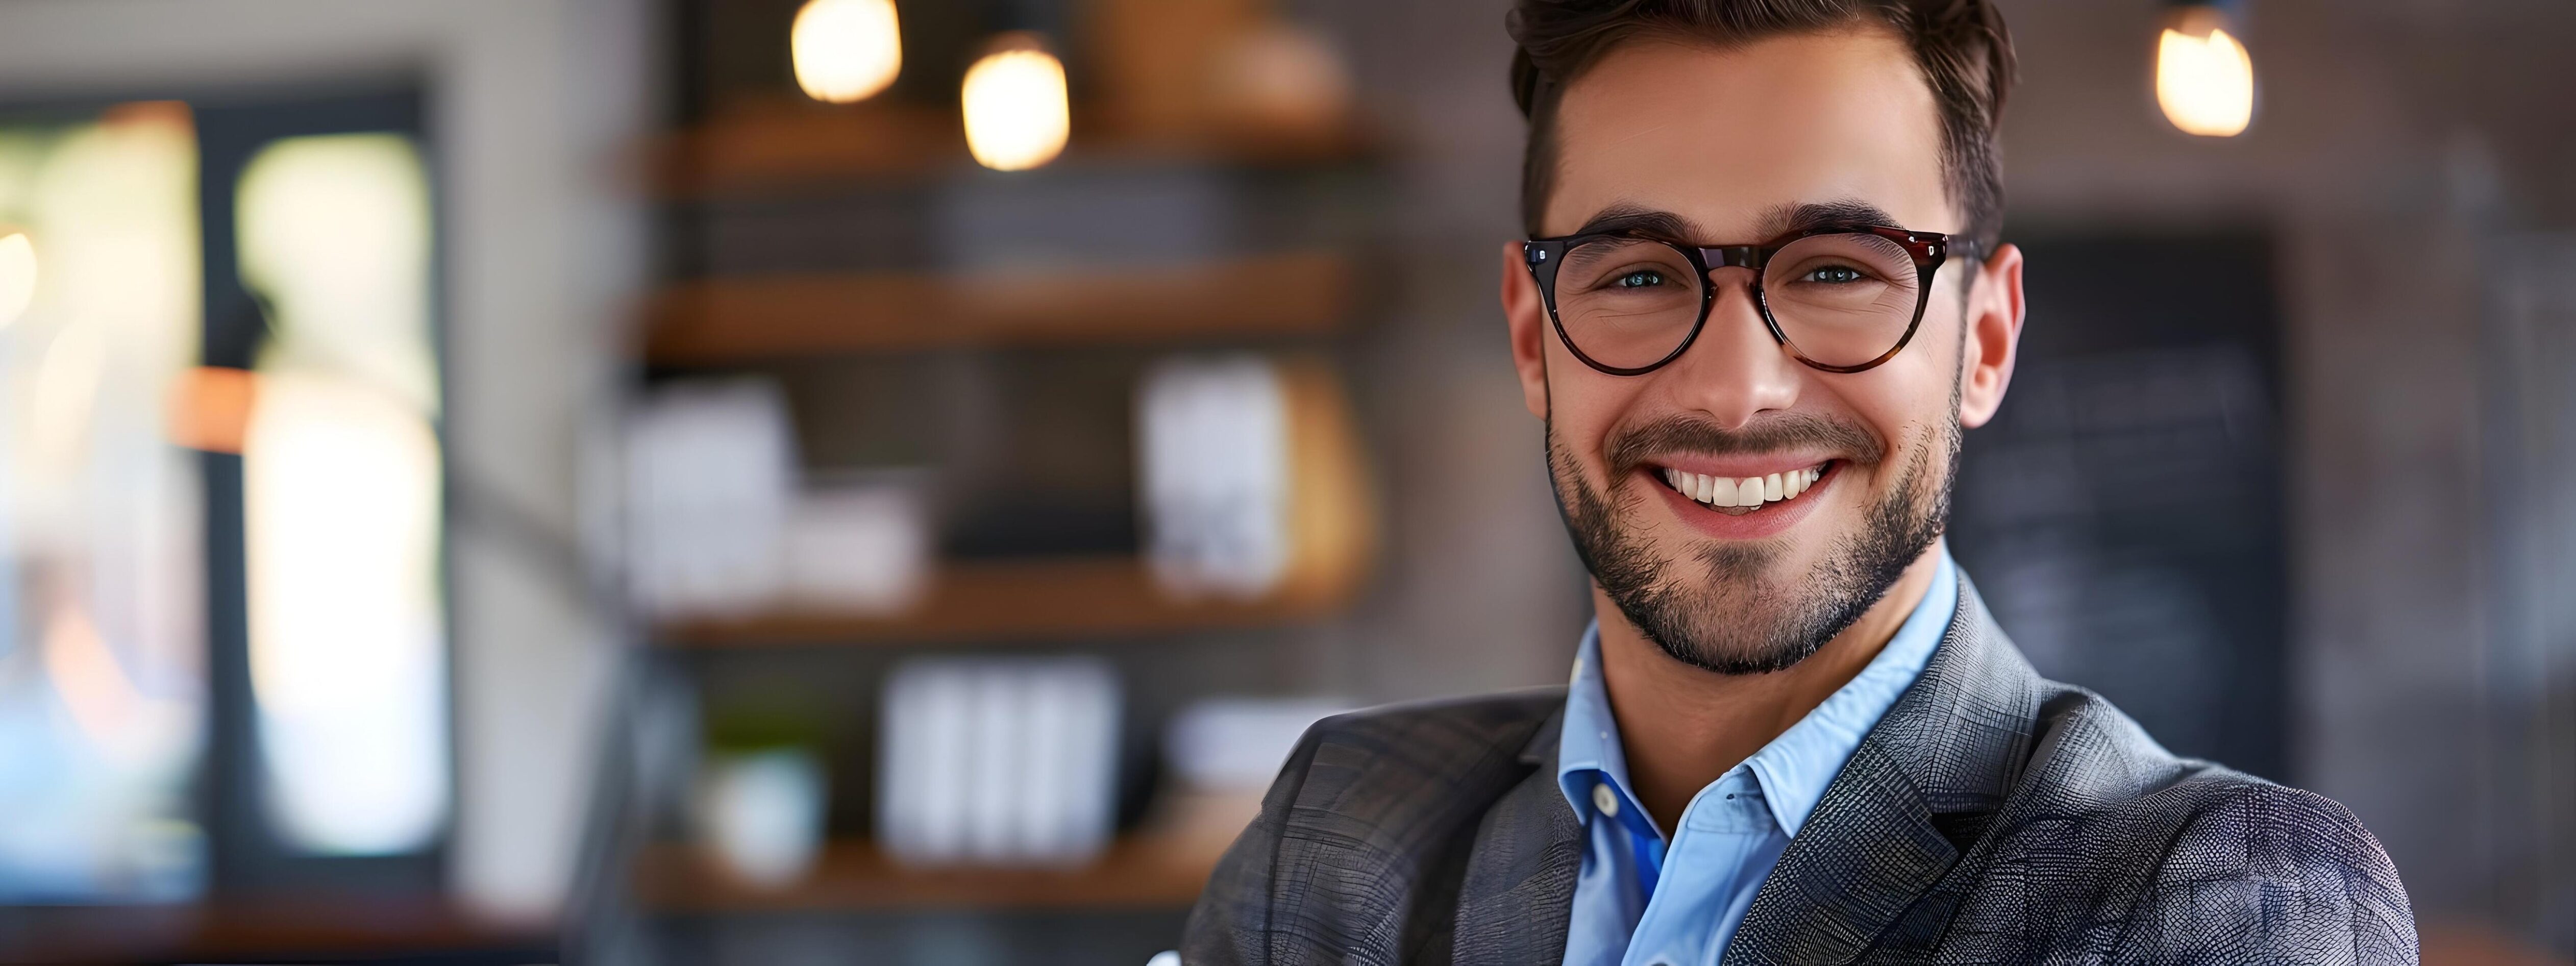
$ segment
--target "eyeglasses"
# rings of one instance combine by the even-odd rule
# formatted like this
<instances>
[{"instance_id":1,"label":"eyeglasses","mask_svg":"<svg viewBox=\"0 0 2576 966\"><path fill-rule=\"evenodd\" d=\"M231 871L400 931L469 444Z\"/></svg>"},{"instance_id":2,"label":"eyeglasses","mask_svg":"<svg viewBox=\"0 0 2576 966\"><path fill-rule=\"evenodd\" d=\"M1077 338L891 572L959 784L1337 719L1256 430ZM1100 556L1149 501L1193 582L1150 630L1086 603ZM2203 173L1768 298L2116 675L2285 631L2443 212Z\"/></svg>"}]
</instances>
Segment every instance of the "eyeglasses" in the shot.
<instances>
[{"instance_id":1,"label":"eyeglasses","mask_svg":"<svg viewBox=\"0 0 2576 966\"><path fill-rule=\"evenodd\" d=\"M1887 362L1907 344L1921 321L1935 272L1955 246L1965 257L1973 246L1943 234L1872 225L1813 226L1752 246L1694 247L1618 234L1579 235L1525 241L1525 264L1536 279L1558 336L1579 360L1606 374L1630 376L1648 373L1681 356L1705 325L1717 292L1708 275L1718 268L1741 267L1752 271L1751 295L1772 337L1803 364L1832 373L1860 372Z\"/></svg>"}]
</instances>

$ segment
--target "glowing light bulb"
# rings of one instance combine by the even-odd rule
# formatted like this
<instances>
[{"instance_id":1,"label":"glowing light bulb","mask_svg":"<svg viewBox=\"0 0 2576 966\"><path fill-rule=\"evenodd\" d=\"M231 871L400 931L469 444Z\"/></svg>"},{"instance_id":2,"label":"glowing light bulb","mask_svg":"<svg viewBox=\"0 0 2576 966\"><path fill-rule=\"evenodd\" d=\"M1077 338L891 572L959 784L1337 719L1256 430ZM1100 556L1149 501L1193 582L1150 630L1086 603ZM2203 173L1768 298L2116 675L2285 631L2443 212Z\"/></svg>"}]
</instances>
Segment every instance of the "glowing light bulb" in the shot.
<instances>
[{"instance_id":1,"label":"glowing light bulb","mask_svg":"<svg viewBox=\"0 0 2576 966\"><path fill-rule=\"evenodd\" d=\"M896 79L901 67L901 48L897 14L892 0L809 0L800 10L791 27L791 51L795 77L804 92L815 99L833 103L852 103L880 93Z\"/></svg>"},{"instance_id":2,"label":"glowing light bulb","mask_svg":"<svg viewBox=\"0 0 2576 966\"><path fill-rule=\"evenodd\" d=\"M22 232L0 236L0 326L6 326L18 318L30 304L35 293L38 277L38 262L31 240Z\"/></svg>"},{"instance_id":3,"label":"glowing light bulb","mask_svg":"<svg viewBox=\"0 0 2576 966\"><path fill-rule=\"evenodd\" d=\"M2225 17L2213 7L2195 6L2180 9L2160 35L2155 86L2159 104L2166 118L2180 130L2194 135L2220 137L2239 135L2249 125L2254 103L2254 81L2249 52L2224 26Z\"/></svg>"},{"instance_id":4,"label":"glowing light bulb","mask_svg":"<svg viewBox=\"0 0 2576 966\"><path fill-rule=\"evenodd\" d=\"M1065 72L1061 63L1038 44L1034 35L1006 35L992 52L971 66L964 77L961 94L965 132L970 151L979 164L996 170L1013 171L1034 168L1052 160L1062 151L1070 131Z\"/></svg>"}]
</instances>

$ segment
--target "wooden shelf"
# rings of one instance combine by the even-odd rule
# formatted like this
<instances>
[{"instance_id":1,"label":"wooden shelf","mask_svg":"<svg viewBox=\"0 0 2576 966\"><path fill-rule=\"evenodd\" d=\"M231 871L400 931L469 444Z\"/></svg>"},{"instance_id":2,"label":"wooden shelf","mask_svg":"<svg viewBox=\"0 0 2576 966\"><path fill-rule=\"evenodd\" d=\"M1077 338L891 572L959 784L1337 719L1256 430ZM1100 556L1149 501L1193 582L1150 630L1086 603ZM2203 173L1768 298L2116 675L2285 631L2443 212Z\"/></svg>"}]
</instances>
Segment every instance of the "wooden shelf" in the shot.
<instances>
[{"instance_id":1,"label":"wooden shelf","mask_svg":"<svg viewBox=\"0 0 2576 966\"><path fill-rule=\"evenodd\" d=\"M189 904L13 907L0 912L0 933L11 937L0 962L57 962L290 961L456 957L482 960L481 954L505 953L527 960L552 960L558 937L542 926L498 923L476 917L437 898L353 897L301 893L252 899L230 898Z\"/></svg>"},{"instance_id":2,"label":"wooden shelf","mask_svg":"<svg viewBox=\"0 0 2576 966\"><path fill-rule=\"evenodd\" d=\"M803 881L768 890L739 880L699 847L684 844L656 845L637 855L634 880L641 905L662 912L964 908L1074 909L1185 907L1195 902L1228 841L1222 837L1147 837L1122 840L1089 866L1074 869L970 868L914 869L898 864L867 841L830 842Z\"/></svg>"},{"instance_id":3,"label":"wooden shelf","mask_svg":"<svg viewBox=\"0 0 2576 966\"><path fill-rule=\"evenodd\" d=\"M652 146L652 181L665 197L792 192L837 184L978 170L966 148L961 119L954 109L875 102L837 107L799 101L737 105L706 123L667 135ZM1354 130L1155 130L1076 104L1071 137L1057 165L1160 163L1203 163L1258 167L1302 166L1347 162L1364 156L1367 140Z\"/></svg>"},{"instance_id":4,"label":"wooden shelf","mask_svg":"<svg viewBox=\"0 0 2576 966\"><path fill-rule=\"evenodd\" d=\"M1293 623L1323 619L1341 608L1352 592L1349 581L1293 583L1267 598L1251 601L1217 599L1173 600L1158 588L1142 564L1130 557L1054 559L951 565L939 571L924 598L906 612L884 615L789 612L737 619L687 622L664 626L656 636L663 644L702 647L787 644L845 644L1088 637L1161 633Z\"/></svg>"},{"instance_id":5,"label":"wooden shelf","mask_svg":"<svg viewBox=\"0 0 2576 966\"><path fill-rule=\"evenodd\" d=\"M664 365L710 365L822 353L878 352L979 345L1054 345L1309 335L1331 332L1345 319L1353 299L1354 271L1347 259L1333 252L1297 252L1193 266L1155 266L927 275L891 273L705 279L669 287L652 304L645 352L649 362Z\"/></svg>"}]
</instances>

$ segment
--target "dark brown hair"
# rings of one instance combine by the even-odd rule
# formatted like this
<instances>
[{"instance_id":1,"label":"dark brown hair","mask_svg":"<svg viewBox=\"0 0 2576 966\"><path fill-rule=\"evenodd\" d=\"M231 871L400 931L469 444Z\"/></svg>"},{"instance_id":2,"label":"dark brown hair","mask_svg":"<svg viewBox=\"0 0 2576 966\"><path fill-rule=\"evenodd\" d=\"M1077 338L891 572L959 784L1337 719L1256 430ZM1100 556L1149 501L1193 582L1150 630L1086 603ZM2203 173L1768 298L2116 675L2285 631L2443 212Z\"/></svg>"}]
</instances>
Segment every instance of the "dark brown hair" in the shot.
<instances>
[{"instance_id":1,"label":"dark brown hair","mask_svg":"<svg viewBox=\"0 0 2576 966\"><path fill-rule=\"evenodd\" d=\"M1535 237L1556 171L1554 135L1556 108L1568 84L1620 43L1652 35L1730 47L1785 34L1821 32L1873 24L1889 28L1911 49L1942 115L1944 181L1967 221L1964 235L1990 254L1999 235L2002 197L1997 128L2015 70L2010 35L1992 0L1516 0L1505 24L1518 46L1510 72L1516 101L1530 124L1523 171L1522 211L1527 228Z\"/></svg>"}]
</instances>

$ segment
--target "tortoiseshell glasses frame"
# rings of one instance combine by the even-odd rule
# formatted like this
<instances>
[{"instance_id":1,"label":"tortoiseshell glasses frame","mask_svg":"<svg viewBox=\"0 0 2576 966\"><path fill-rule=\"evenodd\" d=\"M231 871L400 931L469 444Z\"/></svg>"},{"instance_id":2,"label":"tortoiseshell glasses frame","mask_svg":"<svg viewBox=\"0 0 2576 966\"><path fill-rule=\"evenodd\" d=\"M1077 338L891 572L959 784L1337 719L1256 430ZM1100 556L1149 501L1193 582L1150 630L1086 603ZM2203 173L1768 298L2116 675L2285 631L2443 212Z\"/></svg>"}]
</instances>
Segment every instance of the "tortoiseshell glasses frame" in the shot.
<instances>
[{"instance_id":1,"label":"tortoiseshell glasses frame","mask_svg":"<svg viewBox=\"0 0 2576 966\"><path fill-rule=\"evenodd\" d=\"M1752 245L1702 247L1625 234L1583 234L1525 241L1524 261L1539 287L1553 327L1566 347L1587 366L1610 375L1633 376L1654 371L1684 354L1705 326L1719 289L1708 276L1719 268L1740 267L1751 270L1751 297L1772 338L1801 363L1826 372L1854 373L1880 366L1904 349L1919 328L1938 268L1953 254L1972 259L1974 243L1943 234L1872 224L1828 224L1801 229ZM1600 358L1602 345L1587 353L1559 309L1559 269L1574 255L1608 250L1614 245L1627 269L1612 267L1618 288L1634 290L1633 279L1664 286L1663 271L1687 265L1698 292L1696 311L1685 331L1662 356L1638 366ZM1837 334L1845 342L1861 338L1861 350L1843 353L1840 360L1816 358L1792 336L1803 328L1799 318L1784 326L1765 283L1777 257L1794 247L1801 251L1791 272L1813 263L1823 272L1848 273L1818 291L1867 280L1867 270L1890 276L1878 282L1885 291L1879 301L1860 307L1805 309L1792 304L1792 313L1831 313L1886 320L1884 332ZM1687 307L1674 299L1685 292L1654 293L1661 307L1602 313L1611 323L1637 329L1641 315L1666 314L1673 326ZM1646 340L1650 351L1664 338L1650 333L1631 337ZM1904 285L1913 287L1911 307L1902 306ZM1893 334L1884 349L1870 354L1881 339ZM1905 322L1900 332L1892 323L1901 312ZM1666 319L1649 319L1644 324L1663 327ZM1833 262L1869 262L1878 263L1857 267ZM1814 342L1826 341L1810 330Z\"/></svg>"}]
</instances>

